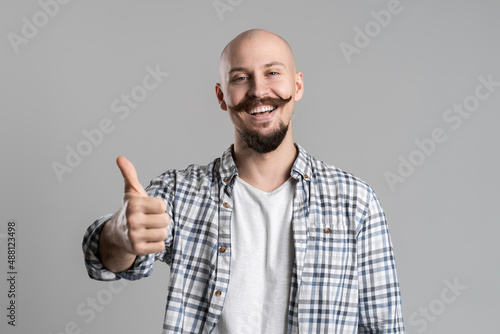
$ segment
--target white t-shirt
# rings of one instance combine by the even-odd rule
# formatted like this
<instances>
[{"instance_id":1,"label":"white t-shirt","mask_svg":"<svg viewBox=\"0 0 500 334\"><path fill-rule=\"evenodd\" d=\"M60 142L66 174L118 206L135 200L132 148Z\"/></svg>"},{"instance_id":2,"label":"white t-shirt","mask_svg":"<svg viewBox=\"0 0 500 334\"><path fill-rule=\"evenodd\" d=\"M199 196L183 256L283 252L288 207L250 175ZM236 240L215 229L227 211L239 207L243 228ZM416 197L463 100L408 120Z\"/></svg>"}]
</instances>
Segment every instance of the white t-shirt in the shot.
<instances>
[{"instance_id":1,"label":"white t-shirt","mask_svg":"<svg viewBox=\"0 0 500 334\"><path fill-rule=\"evenodd\" d=\"M232 333L244 334L267 333L279 334L287 332L288 309L294 250L291 226L295 180L291 178L278 188L271 192L265 192L253 187L238 177L233 188L234 204L233 217L231 223L231 255L230 280L227 294L222 314L214 333L221 334Z\"/></svg>"}]
</instances>

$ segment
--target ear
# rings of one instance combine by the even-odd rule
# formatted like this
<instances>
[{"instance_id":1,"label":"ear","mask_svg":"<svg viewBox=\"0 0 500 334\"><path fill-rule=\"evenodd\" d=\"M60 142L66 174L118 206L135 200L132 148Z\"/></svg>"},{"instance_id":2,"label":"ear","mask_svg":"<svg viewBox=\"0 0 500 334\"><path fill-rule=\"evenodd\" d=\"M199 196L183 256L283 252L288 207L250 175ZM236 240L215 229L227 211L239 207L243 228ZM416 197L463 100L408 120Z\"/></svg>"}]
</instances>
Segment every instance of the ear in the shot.
<instances>
[{"instance_id":1,"label":"ear","mask_svg":"<svg viewBox=\"0 0 500 334\"><path fill-rule=\"evenodd\" d=\"M302 97L304 89L303 76L301 72L297 72L296 74L295 83L296 90L295 91L295 96L294 101L299 101Z\"/></svg>"},{"instance_id":2,"label":"ear","mask_svg":"<svg viewBox=\"0 0 500 334\"><path fill-rule=\"evenodd\" d=\"M221 109L225 111L227 111L227 105L224 100L224 94L221 87L220 83L216 83L215 88L216 96Z\"/></svg>"}]
</instances>

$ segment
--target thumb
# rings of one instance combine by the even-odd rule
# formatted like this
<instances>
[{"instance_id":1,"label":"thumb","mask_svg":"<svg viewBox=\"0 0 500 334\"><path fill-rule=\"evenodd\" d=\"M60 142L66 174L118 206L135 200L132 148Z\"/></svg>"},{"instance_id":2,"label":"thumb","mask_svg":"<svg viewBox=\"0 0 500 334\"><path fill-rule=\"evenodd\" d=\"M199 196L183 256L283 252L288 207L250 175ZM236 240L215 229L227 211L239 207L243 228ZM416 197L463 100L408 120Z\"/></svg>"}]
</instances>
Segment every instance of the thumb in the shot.
<instances>
[{"instance_id":1,"label":"thumb","mask_svg":"<svg viewBox=\"0 0 500 334\"><path fill-rule=\"evenodd\" d=\"M120 156L115 160L118 166L124 179L124 193L128 193L132 192L147 197L148 195L141 184L139 183L136 170L133 164L129 160L122 156Z\"/></svg>"}]
</instances>

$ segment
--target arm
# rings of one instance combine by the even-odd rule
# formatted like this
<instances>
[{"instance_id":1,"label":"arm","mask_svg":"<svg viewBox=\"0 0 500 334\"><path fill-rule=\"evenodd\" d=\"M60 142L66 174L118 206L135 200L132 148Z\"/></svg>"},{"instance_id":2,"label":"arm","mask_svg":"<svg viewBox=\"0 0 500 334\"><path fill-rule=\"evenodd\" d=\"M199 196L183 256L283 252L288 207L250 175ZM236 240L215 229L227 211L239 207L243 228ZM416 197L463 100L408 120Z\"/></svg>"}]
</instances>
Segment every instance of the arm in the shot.
<instances>
[{"instance_id":1,"label":"arm","mask_svg":"<svg viewBox=\"0 0 500 334\"><path fill-rule=\"evenodd\" d=\"M166 213L166 204L161 198L149 197L138 181L134 166L126 158L118 157L117 162L125 181L124 207L111 217L107 216L95 222L89 228L84 238L83 248L87 267L89 274L92 278L107 280L119 277L135 279L148 275L151 270L151 265L155 258L163 253L165 249L165 240L168 236L167 229L169 222L169 217ZM120 275L113 275L113 273L120 273Z\"/></svg>"},{"instance_id":2,"label":"arm","mask_svg":"<svg viewBox=\"0 0 500 334\"><path fill-rule=\"evenodd\" d=\"M357 236L358 277L359 281L359 314L358 329L359 333L404 333L404 329L401 305L401 298L394 257L392 244L385 215L375 194L371 192L366 215Z\"/></svg>"}]
</instances>

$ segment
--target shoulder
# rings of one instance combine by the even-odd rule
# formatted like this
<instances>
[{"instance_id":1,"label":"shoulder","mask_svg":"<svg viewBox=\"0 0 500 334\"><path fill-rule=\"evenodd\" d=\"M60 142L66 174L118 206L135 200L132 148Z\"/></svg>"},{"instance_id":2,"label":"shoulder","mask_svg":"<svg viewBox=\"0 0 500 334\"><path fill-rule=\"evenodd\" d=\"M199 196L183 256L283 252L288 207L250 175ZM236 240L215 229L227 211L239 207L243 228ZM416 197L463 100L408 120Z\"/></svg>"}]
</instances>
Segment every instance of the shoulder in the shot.
<instances>
[{"instance_id":1,"label":"shoulder","mask_svg":"<svg viewBox=\"0 0 500 334\"><path fill-rule=\"evenodd\" d=\"M363 195L368 196L372 196L373 190L367 182L356 176L333 165L329 164L310 155L309 156L310 164L313 177L316 182L325 186L326 187L333 187L340 193L345 195L358 196Z\"/></svg>"},{"instance_id":2,"label":"shoulder","mask_svg":"<svg viewBox=\"0 0 500 334\"><path fill-rule=\"evenodd\" d=\"M306 160L304 171L310 173L311 194L320 205L324 207L335 207L335 210L341 209L346 215L359 218L357 220L361 221L368 211L371 204L376 198L374 190L370 187L368 183L356 176L333 165L327 163L302 151L302 159Z\"/></svg>"},{"instance_id":3,"label":"shoulder","mask_svg":"<svg viewBox=\"0 0 500 334\"><path fill-rule=\"evenodd\" d=\"M216 158L207 164L206 165L192 164L183 169L174 169L168 170L155 179L167 184L171 184L189 186L195 186L210 185L215 186L219 184L223 178L231 178L237 173L236 166L232 157L232 145L227 149L226 149L222 156Z\"/></svg>"},{"instance_id":4,"label":"shoulder","mask_svg":"<svg viewBox=\"0 0 500 334\"><path fill-rule=\"evenodd\" d=\"M380 216L383 212L379 202L375 193L368 183L356 176L339 168L312 157L311 156L312 185L316 200L323 207L327 208L331 206L335 207L335 210L340 210L342 214L350 218L345 221L350 221L352 229L358 233L364 222L369 216Z\"/></svg>"},{"instance_id":5,"label":"shoulder","mask_svg":"<svg viewBox=\"0 0 500 334\"><path fill-rule=\"evenodd\" d=\"M191 186L211 183L215 180L219 179L218 167L220 164L220 158L217 158L206 165L192 164L183 169L171 169L166 171L150 182L152 183L161 182L167 185L182 184L188 184Z\"/></svg>"}]
</instances>

